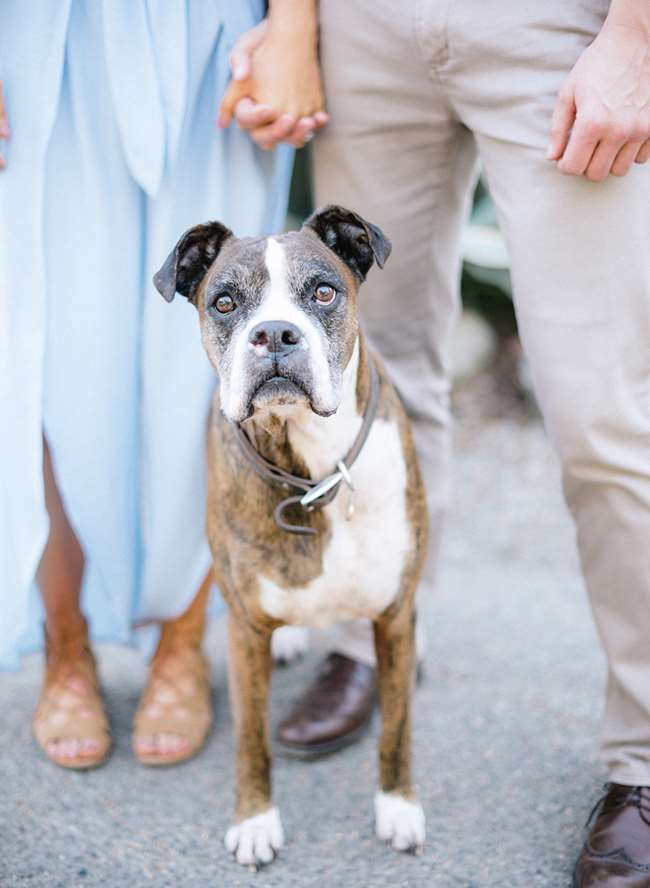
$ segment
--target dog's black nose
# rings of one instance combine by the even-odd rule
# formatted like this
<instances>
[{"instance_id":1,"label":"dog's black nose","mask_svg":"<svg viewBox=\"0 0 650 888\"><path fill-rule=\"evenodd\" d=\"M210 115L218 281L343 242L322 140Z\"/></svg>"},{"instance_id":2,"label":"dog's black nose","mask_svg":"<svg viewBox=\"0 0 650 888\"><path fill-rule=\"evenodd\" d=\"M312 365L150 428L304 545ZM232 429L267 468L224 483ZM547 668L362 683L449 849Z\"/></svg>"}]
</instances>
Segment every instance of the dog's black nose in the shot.
<instances>
[{"instance_id":1,"label":"dog's black nose","mask_svg":"<svg viewBox=\"0 0 650 888\"><path fill-rule=\"evenodd\" d=\"M255 346L266 346L269 354L280 355L290 351L300 344L302 336L298 326L286 321L266 321L258 324L251 330L249 338L250 343Z\"/></svg>"}]
</instances>

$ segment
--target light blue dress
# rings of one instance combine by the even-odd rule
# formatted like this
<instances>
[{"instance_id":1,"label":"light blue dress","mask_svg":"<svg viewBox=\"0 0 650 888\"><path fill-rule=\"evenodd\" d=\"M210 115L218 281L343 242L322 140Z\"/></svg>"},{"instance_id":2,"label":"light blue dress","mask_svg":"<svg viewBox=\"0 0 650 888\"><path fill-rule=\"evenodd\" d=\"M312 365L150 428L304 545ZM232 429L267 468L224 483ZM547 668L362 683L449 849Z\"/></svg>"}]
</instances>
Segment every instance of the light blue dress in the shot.
<instances>
[{"instance_id":1,"label":"light blue dress","mask_svg":"<svg viewBox=\"0 0 650 888\"><path fill-rule=\"evenodd\" d=\"M33 579L48 533L42 478L42 429L46 433L65 507L87 556L82 602L96 640L132 642L134 622L175 617L187 607L211 563L204 533L206 420L215 378L200 343L196 311L179 296L170 306L155 291L150 280L182 232L193 223L217 218L243 235L282 228L292 159L291 150L262 153L235 126L222 133L213 124L228 74L227 54L235 38L262 16L262 3L244 0L4 0L0 6L0 69L13 137L6 145L8 169L0 175L0 667L17 666L20 653L40 644L42 611Z\"/></svg>"}]
</instances>

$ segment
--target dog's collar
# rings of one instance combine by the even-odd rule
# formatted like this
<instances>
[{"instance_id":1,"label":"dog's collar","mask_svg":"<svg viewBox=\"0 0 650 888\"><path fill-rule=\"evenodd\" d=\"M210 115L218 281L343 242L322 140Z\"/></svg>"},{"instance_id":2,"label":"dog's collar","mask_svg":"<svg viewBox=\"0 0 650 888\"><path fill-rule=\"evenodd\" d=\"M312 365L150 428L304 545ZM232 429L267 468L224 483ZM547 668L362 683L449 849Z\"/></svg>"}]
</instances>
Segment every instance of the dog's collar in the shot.
<instances>
[{"instance_id":1,"label":"dog's collar","mask_svg":"<svg viewBox=\"0 0 650 888\"><path fill-rule=\"evenodd\" d=\"M289 473L261 455L254 446L239 423L232 423L242 453L256 473L268 484L288 490L298 490L303 492L289 496L279 502L274 511L274 519L279 528L289 533L302 534L315 534L316 530L312 527L290 524L284 518L285 509L294 504L299 505L308 511L323 507L333 501L344 482L352 493L354 489L349 471L362 450L376 416L379 398L379 377L374 362L369 360L370 379L369 394L360 429L348 453L336 463L337 470L320 481L316 481ZM350 515L352 506L350 499Z\"/></svg>"}]
</instances>

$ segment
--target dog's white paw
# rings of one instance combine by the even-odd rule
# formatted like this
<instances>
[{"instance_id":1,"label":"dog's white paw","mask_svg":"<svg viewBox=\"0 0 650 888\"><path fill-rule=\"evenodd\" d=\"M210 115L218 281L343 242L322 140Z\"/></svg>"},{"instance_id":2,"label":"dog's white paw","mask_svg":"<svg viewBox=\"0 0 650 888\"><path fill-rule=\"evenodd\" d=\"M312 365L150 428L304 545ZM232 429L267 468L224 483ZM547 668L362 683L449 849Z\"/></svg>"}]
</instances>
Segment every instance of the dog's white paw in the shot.
<instances>
[{"instance_id":1,"label":"dog's white paw","mask_svg":"<svg viewBox=\"0 0 650 888\"><path fill-rule=\"evenodd\" d=\"M376 834L381 840L390 842L393 848L400 851L418 850L423 846L425 838L425 815L419 802L407 799L400 795L382 792L378 792L375 797Z\"/></svg>"},{"instance_id":2,"label":"dog's white paw","mask_svg":"<svg viewBox=\"0 0 650 888\"><path fill-rule=\"evenodd\" d=\"M306 627L300 626L285 625L275 630L272 635L271 644L272 656L274 661L288 664L304 655L308 651L309 631Z\"/></svg>"},{"instance_id":3,"label":"dog's white paw","mask_svg":"<svg viewBox=\"0 0 650 888\"><path fill-rule=\"evenodd\" d=\"M276 854L280 850L284 843L283 829L278 809L274 807L267 811L244 820L235 824L228 829L224 841L227 850L234 855L238 863L245 866L253 866L264 865L272 862Z\"/></svg>"}]
</instances>

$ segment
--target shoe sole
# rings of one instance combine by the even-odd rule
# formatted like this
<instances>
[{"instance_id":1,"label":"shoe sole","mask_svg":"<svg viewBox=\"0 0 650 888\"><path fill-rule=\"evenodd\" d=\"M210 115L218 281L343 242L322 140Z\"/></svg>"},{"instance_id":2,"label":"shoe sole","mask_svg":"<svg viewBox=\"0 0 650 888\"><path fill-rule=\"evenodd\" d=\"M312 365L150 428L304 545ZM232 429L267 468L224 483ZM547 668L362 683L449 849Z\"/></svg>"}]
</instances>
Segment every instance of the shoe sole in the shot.
<instances>
[{"instance_id":1,"label":"shoe sole","mask_svg":"<svg viewBox=\"0 0 650 888\"><path fill-rule=\"evenodd\" d=\"M577 862L576 864L573 871L572 878L572 888L579 888L577 877Z\"/></svg>"},{"instance_id":2,"label":"shoe sole","mask_svg":"<svg viewBox=\"0 0 650 888\"><path fill-rule=\"evenodd\" d=\"M335 753L358 742L370 729L373 719L372 714L366 722L354 730L338 738L317 744L293 745L285 743L277 738L274 745L276 752L284 757L306 760L315 760Z\"/></svg>"}]
</instances>

